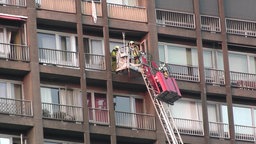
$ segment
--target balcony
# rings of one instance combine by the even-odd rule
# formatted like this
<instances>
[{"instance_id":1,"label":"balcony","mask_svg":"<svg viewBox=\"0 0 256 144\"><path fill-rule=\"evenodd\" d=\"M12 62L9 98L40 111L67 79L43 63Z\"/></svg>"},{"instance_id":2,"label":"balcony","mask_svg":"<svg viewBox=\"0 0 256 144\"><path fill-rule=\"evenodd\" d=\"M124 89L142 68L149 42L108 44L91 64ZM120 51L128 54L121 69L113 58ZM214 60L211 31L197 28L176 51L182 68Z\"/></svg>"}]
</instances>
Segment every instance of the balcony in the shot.
<instances>
[{"instance_id":1,"label":"balcony","mask_svg":"<svg viewBox=\"0 0 256 144\"><path fill-rule=\"evenodd\" d=\"M23 45L14 44L0 43L0 59L12 60L17 61L29 61L29 48L27 46Z\"/></svg>"},{"instance_id":2,"label":"balcony","mask_svg":"<svg viewBox=\"0 0 256 144\"><path fill-rule=\"evenodd\" d=\"M225 139L229 139L230 138L229 131L229 125L221 122L209 122L209 127L210 137L219 138Z\"/></svg>"},{"instance_id":3,"label":"balcony","mask_svg":"<svg viewBox=\"0 0 256 144\"><path fill-rule=\"evenodd\" d=\"M250 141L255 142L256 140L256 127L249 126L235 125L235 136L236 140L246 141Z\"/></svg>"},{"instance_id":4,"label":"balcony","mask_svg":"<svg viewBox=\"0 0 256 144\"><path fill-rule=\"evenodd\" d=\"M203 136L204 135L203 122L198 120L186 119L178 118L174 118L175 123L180 134L195 135L199 136Z\"/></svg>"},{"instance_id":5,"label":"balcony","mask_svg":"<svg viewBox=\"0 0 256 144\"><path fill-rule=\"evenodd\" d=\"M0 5L7 6L7 5L10 6L18 6L25 7L26 5L26 0L0 0Z\"/></svg>"},{"instance_id":6,"label":"balcony","mask_svg":"<svg viewBox=\"0 0 256 144\"><path fill-rule=\"evenodd\" d=\"M83 111L82 107L77 106L65 105L60 104L46 103L42 103L42 110L43 118L48 119L52 119L64 121L79 122L83 122Z\"/></svg>"},{"instance_id":7,"label":"balcony","mask_svg":"<svg viewBox=\"0 0 256 144\"><path fill-rule=\"evenodd\" d=\"M180 12L167 10L159 9L158 10L157 8L156 13L157 21L156 19L157 24L164 26L178 27L181 28L191 29L195 29L195 15L191 13Z\"/></svg>"},{"instance_id":8,"label":"balcony","mask_svg":"<svg viewBox=\"0 0 256 144\"><path fill-rule=\"evenodd\" d=\"M91 123L105 125L109 125L109 110L105 109L93 108L89 108L89 122Z\"/></svg>"},{"instance_id":9,"label":"balcony","mask_svg":"<svg viewBox=\"0 0 256 144\"><path fill-rule=\"evenodd\" d=\"M206 83L216 85L225 85L225 81L224 72L223 70L218 70L210 68L205 68L205 77Z\"/></svg>"},{"instance_id":10,"label":"balcony","mask_svg":"<svg viewBox=\"0 0 256 144\"><path fill-rule=\"evenodd\" d=\"M229 18L226 18L226 25L227 33L231 34L240 35L247 37L248 36L252 37L256 37L256 22L252 21L242 20L233 19Z\"/></svg>"},{"instance_id":11,"label":"balcony","mask_svg":"<svg viewBox=\"0 0 256 144\"><path fill-rule=\"evenodd\" d=\"M92 2L90 1L82 1L82 14L87 15L92 15ZM100 2L95 2L96 12L97 16L103 17L102 16L102 6Z\"/></svg>"},{"instance_id":12,"label":"balcony","mask_svg":"<svg viewBox=\"0 0 256 144\"><path fill-rule=\"evenodd\" d=\"M231 80L231 85L234 87L244 88L247 89L251 89L255 90L256 88L256 74L245 73L237 72L232 72L231 70L230 74Z\"/></svg>"},{"instance_id":13,"label":"balcony","mask_svg":"<svg viewBox=\"0 0 256 144\"><path fill-rule=\"evenodd\" d=\"M151 115L145 114L132 113L126 112L122 112L116 111L115 113L116 121L116 125L120 127L125 127L135 129L153 130L156 130L155 121L155 117Z\"/></svg>"},{"instance_id":14,"label":"balcony","mask_svg":"<svg viewBox=\"0 0 256 144\"><path fill-rule=\"evenodd\" d=\"M67 51L61 50L52 49L40 48L39 51L39 61L40 63L53 65L60 66L69 67L78 68L79 66L79 61L78 52Z\"/></svg>"},{"instance_id":15,"label":"balcony","mask_svg":"<svg viewBox=\"0 0 256 144\"><path fill-rule=\"evenodd\" d=\"M198 67L189 66L181 65L172 64L168 64L169 69L170 73L170 75L176 79L181 80L187 81L198 82L200 81L199 76L199 71Z\"/></svg>"},{"instance_id":16,"label":"balcony","mask_svg":"<svg viewBox=\"0 0 256 144\"><path fill-rule=\"evenodd\" d=\"M140 22L147 22L147 13L146 8L137 6L132 6L124 5L109 3L107 4L108 10L108 16L109 18L125 20Z\"/></svg>"},{"instance_id":17,"label":"balcony","mask_svg":"<svg viewBox=\"0 0 256 144\"><path fill-rule=\"evenodd\" d=\"M32 104L31 101L25 100L14 99L6 98L0 98L0 113L12 115L23 116L33 116L32 108Z\"/></svg>"},{"instance_id":18,"label":"balcony","mask_svg":"<svg viewBox=\"0 0 256 144\"><path fill-rule=\"evenodd\" d=\"M105 57L104 55L93 54L89 53L85 53L85 67L86 69L99 70L106 70Z\"/></svg>"},{"instance_id":19,"label":"balcony","mask_svg":"<svg viewBox=\"0 0 256 144\"><path fill-rule=\"evenodd\" d=\"M207 31L215 33L216 32L221 32L220 22L220 18L218 17L205 15L201 15L201 28L203 31Z\"/></svg>"},{"instance_id":20,"label":"balcony","mask_svg":"<svg viewBox=\"0 0 256 144\"><path fill-rule=\"evenodd\" d=\"M49 10L54 11L70 13L76 13L76 5L75 0L35 0L36 2L37 7L41 9Z\"/></svg>"}]
</instances>

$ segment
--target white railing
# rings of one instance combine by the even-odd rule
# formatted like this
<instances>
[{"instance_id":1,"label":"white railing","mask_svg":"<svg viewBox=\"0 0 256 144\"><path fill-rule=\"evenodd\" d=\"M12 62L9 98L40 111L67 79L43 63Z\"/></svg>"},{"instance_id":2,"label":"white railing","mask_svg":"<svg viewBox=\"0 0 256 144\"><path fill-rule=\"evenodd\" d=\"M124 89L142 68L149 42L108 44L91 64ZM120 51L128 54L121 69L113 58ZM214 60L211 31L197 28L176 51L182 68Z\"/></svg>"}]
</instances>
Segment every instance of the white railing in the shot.
<instances>
[{"instance_id":1,"label":"white railing","mask_svg":"<svg viewBox=\"0 0 256 144\"><path fill-rule=\"evenodd\" d=\"M199 82L200 81L199 76L199 71L198 67L188 66L172 64L168 64L169 69L170 73L170 75L176 79L180 80L189 81Z\"/></svg>"},{"instance_id":2,"label":"white railing","mask_svg":"<svg viewBox=\"0 0 256 144\"><path fill-rule=\"evenodd\" d=\"M130 113L126 112L122 112L116 111L115 114L116 121L116 125L122 127L127 127L137 129L154 130L156 130L155 123L155 117L151 115L146 114Z\"/></svg>"},{"instance_id":3,"label":"white railing","mask_svg":"<svg viewBox=\"0 0 256 144\"><path fill-rule=\"evenodd\" d=\"M1 0L0 3L0 5L5 5L18 6L26 6L26 0Z\"/></svg>"},{"instance_id":4,"label":"white railing","mask_svg":"<svg viewBox=\"0 0 256 144\"><path fill-rule=\"evenodd\" d=\"M256 74L244 73L239 72L235 72L231 71L230 73L231 81L231 85L235 87L238 87L252 89L256 89Z\"/></svg>"},{"instance_id":5,"label":"white railing","mask_svg":"<svg viewBox=\"0 0 256 144\"><path fill-rule=\"evenodd\" d=\"M216 85L225 85L225 81L224 72L223 70L218 70L210 68L205 68L205 79L206 83Z\"/></svg>"},{"instance_id":6,"label":"white railing","mask_svg":"<svg viewBox=\"0 0 256 144\"><path fill-rule=\"evenodd\" d=\"M0 113L15 115L26 116L30 116L34 115L32 113L32 105L31 101L26 100L22 100L6 98L0 98Z\"/></svg>"},{"instance_id":7,"label":"white railing","mask_svg":"<svg viewBox=\"0 0 256 144\"><path fill-rule=\"evenodd\" d=\"M23 61L29 61L29 49L28 47L24 45L12 44L0 43L0 58L8 59L12 60Z\"/></svg>"},{"instance_id":8,"label":"white railing","mask_svg":"<svg viewBox=\"0 0 256 144\"><path fill-rule=\"evenodd\" d=\"M209 131L210 137L213 137L225 139L229 139L230 138L229 131L229 125L224 123L218 122L209 122Z\"/></svg>"},{"instance_id":9,"label":"white railing","mask_svg":"<svg viewBox=\"0 0 256 144\"><path fill-rule=\"evenodd\" d=\"M240 20L236 19L226 18L226 27L227 33L246 36L256 37L256 22L254 21Z\"/></svg>"},{"instance_id":10,"label":"white railing","mask_svg":"<svg viewBox=\"0 0 256 144\"><path fill-rule=\"evenodd\" d=\"M235 137L237 140L248 141L254 141L255 143L256 139L256 127L248 126L235 125Z\"/></svg>"},{"instance_id":11,"label":"white railing","mask_svg":"<svg viewBox=\"0 0 256 144\"><path fill-rule=\"evenodd\" d=\"M108 15L110 18L126 20L132 21L143 22L147 22L147 13L146 8L135 6L122 5L110 3L107 4L108 8Z\"/></svg>"},{"instance_id":12,"label":"white railing","mask_svg":"<svg viewBox=\"0 0 256 144\"><path fill-rule=\"evenodd\" d=\"M89 118L89 122L93 123L100 124L108 125L109 123L109 110L105 109L93 108L89 108L89 114L88 112Z\"/></svg>"},{"instance_id":13,"label":"white railing","mask_svg":"<svg viewBox=\"0 0 256 144\"><path fill-rule=\"evenodd\" d=\"M157 24L159 24L165 26L180 27L182 28L195 29L195 15L191 13L180 12L167 10L158 9L156 10Z\"/></svg>"},{"instance_id":14,"label":"white railing","mask_svg":"<svg viewBox=\"0 0 256 144\"><path fill-rule=\"evenodd\" d=\"M74 67L79 67L79 63L78 52L74 52L61 50L48 49L44 48L39 48L39 61L40 63L49 64L57 65L61 66Z\"/></svg>"},{"instance_id":15,"label":"white railing","mask_svg":"<svg viewBox=\"0 0 256 144\"><path fill-rule=\"evenodd\" d=\"M180 134L184 134L193 135L203 136L204 135L203 122L198 120L186 119L178 118L174 118L175 123L178 129Z\"/></svg>"},{"instance_id":16,"label":"white railing","mask_svg":"<svg viewBox=\"0 0 256 144\"><path fill-rule=\"evenodd\" d=\"M221 32L220 19L219 17L205 15L201 15L201 29L205 31L216 32Z\"/></svg>"},{"instance_id":17,"label":"white railing","mask_svg":"<svg viewBox=\"0 0 256 144\"><path fill-rule=\"evenodd\" d=\"M78 106L65 105L49 103L42 103L42 114L43 118L52 119L67 121L82 122L83 120L83 111L82 107Z\"/></svg>"},{"instance_id":18,"label":"white railing","mask_svg":"<svg viewBox=\"0 0 256 144\"><path fill-rule=\"evenodd\" d=\"M105 57L104 55L100 55L96 54L85 53L85 68L87 69L102 70L106 70Z\"/></svg>"},{"instance_id":19,"label":"white railing","mask_svg":"<svg viewBox=\"0 0 256 144\"><path fill-rule=\"evenodd\" d=\"M76 13L76 7L75 0L35 0L36 4L38 8L43 9L55 11L57 11L71 13Z\"/></svg>"},{"instance_id":20,"label":"white railing","mask_svg":"<svg viewBox=\"0 0 256 144\"><path fill-rule=\"evenodd\" d=\"M92 5L91 1L82 1L82 14L87 15L92 15ZM101 2L95 2L96 12L97 16L100 16L101 18L102 14L102 6Z\"/></svg>"}]
</instances>

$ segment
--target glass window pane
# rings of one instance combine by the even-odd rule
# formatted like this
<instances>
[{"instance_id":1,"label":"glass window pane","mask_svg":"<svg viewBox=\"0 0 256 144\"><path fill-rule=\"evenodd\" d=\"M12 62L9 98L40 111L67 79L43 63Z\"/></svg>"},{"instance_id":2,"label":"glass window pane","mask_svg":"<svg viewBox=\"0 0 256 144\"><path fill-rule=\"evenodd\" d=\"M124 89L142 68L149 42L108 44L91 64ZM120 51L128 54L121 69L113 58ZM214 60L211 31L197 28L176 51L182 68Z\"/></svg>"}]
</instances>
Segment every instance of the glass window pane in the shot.
<instances>
[{"instance_id":1,"label":"glass window pane","mask_svg":"<svg viewBox=\"0 0 256 144\"><path fill-rule=\"evenodd\" d=\"M11 98L20 99L22 99L22 92L21 85L19 84L11 84Z\"/></svg>"},{"instance_id":2,"label":"glass window pane","mask_svg":"<svg viewBox=\"0 0 256 144\"><path fill-rule=\"evenodd\" d=\"M102 40L91 40L91 52L92 54L96 54L103 55L104 53L103 54Z\"/></svg>"},{"instance_id":3,"label":"glass window pane","mask_svg":"<svg viewBox=\"0 0 256 144\"><path fill-rule=\"evenodd\" d=\"M250 60L250 73L256 74L256 57L252 57L251 55Z\"/></svg>"},{"instance_id":4,"label":"glass window pane","mask_svg":"<svg viewBox=\"0 0 256 144\"><path fill-rule=\"evenodd\" d=\"M224 70L223 57L223 56L222 52L218 51L217 54L217 69L220 70Z\"/></svg>"},{"instance_id":5,"label":"glass window pane","mask_svg":"<svg viewBox=\"0 0 256 144\"><path fill-rule=\"evenodd\" d=\"M43 48L56 49L56 41L55 36L56 35L52 34L38 33L37 38L38 36L38 46L39 48Z\"/></svg>"},{"instance_id":6,"label":"glass window pane","mask_svg":"<svg viewBox=\"0 0 256 144\"><path fill-rule=\"evenodd\" d=\"M95 93L95 108L103 109L107 109L107 103L106 94Z\"/></svg>"},{"instance_id":7,"label":"glass window pane","mask_svg":"<svg viewBox=\"0 0 256 144\"><path fill-rule=\"evenodd\" d=\"M246 55L238 54L229 53L229 59L230 71L241 72L248 72L247 61L247 57Z\"/></svg>"},{"instance_id":8,"label":"glass window pane","mask_svg":"<svg viewBox=\"0 0 256 144\"><path fill-rule=\"evenodd\" d=\"M127 97L116 96L115 101L115 109L116 111L127 112L131 112L130 99L131 98Z\"/></svg>"},{"instance_id":9,"label":"glass window pane","mask_svg":"<svg viewBox=\"0 0 256 144\"><path fill-rule=\"evenodd\" d=\"M11 144L11 142L9 138L0 138L0 144Z\"/></svg>"},{"instance_id":10,"label":"glass window pane","mask_svg":"<svg viewBox=\"0 0 256 144\"><path fill-rule=\"evenodd\" d=\"M203 53L204 60L204 64L205 68L213 68L212 55L212 51L206 50L204 50Z\"/></svg>"},{"instance_id":11,"label":"glass window pane","mask_svg":"<svg viewBox=\"0 0 256 144\"><path fill-rule=\"evenodd\" d=\"M194 66L198 66L198 54L197 49L193 48L192 47L191 52L191 59L187 59L189 60L188 63L191 63L193 67ZM187 55L190 55L188 52L190 51L187 51ZM189 48L188 48L186 49L191 49Z\"/></svg>"},{"instance_id":12,"label":"glass window pane","mask_svg":"<svg viewBox=\"0 0 256 144\"><path fill-rule=\"evenodd\" d=\"M110 52L116 47L114 46L118 46L123 47L123 43L119 42L110 42Z\"/></svg>"},{"instance_id":13,"label":"glass window pane","mask_svg":"<svg viewBox=\"0 0 256 144\"><path fill-rule=\"evenodd\" d=\"M218 122L217 118L217 114L216 105L214 104L208 104L207 106L208 112L208 116L209 122Z\"/></svg>"},{"instance_id":14,"label":"glass window pane","mask_svg":"<svg viewBox=\"0 0 256 144\"><path fill-rule=\"evenodd\" d=\"M158 45L159 55L159 59L161 62L165 62L165 56L164 45Z\"/></svg>"},{"instance_id":15,"label":"glass window pane","mask_svg":"<svg viewBox=\"0 0 256 144\"><path fill-rule=\"evenodd\" d=\"M233 107L234 119L234 124L239 125L248 126L252 126L252 122L251 109L249 108L237 107Z\"/></svg>"},{"instance_id":16,"label":"glass window pane","mask_svg":"<svg viewBox=\"0 0 256 144\"><path fill-rule=\"evenodd\" d=\"M167 55L168 53L168 58L167 63L173 64L186 65L187 65L187 61L186 48L184 48L173 46L167 46L168 49L166 50L168 50Z\"/></svg>"},{"instance_id":17,"label":"glass window pane","mask_svg":"<svg viewBox=\"0 0 256 144\"><path fill-rule=\"evenodd\" d=\"M0 97L5 98L7 97L7 87L6 83L4 83L0 82L0 93L1 91Z\"/></svg>"},{"instance_id":18,"label":"glass window pane","mask_svg":"<svg viewBox=\"0 0 256 144\"><path fill-rule=\"evenodd\" d=\"M195 102L185 101L176 101L174 105L172 107L171 105L171 110L174 118L191 119L195 120L199 120L199 113L198 108Z\"/></svg>"}]
</instances>

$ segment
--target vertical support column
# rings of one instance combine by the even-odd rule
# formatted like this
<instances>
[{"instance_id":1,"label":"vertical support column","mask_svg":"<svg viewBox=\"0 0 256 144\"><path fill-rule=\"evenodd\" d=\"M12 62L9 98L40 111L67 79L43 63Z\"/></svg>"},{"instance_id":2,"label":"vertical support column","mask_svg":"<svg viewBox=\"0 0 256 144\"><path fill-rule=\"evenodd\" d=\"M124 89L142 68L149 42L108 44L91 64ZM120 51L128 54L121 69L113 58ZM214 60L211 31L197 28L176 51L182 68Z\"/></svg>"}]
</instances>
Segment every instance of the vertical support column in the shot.
<instances>
[{"instance_id":1,"label":"vertical support column","mask_svg":"<svg viewBox=\"0 0 256 144\"><path fill-rule=\"evenodd\" d=\"M206 144L210 143L209 140L209 126L208 119L207 102L206 88L205 79L204 66L203 49L202 38L201 31L200 14L200 0L195 0L193 1L194 7L195 18L196 30L196 41L198 53L198 62L199 68L200 84L200 88L201 94L200 92L201 98L202 106L203 122L205 143Z\"/></svg>"},{"instance_id":2,"label":"vertical support column","mask_svg":"<svg viewBox=\"0 0 256 144\"><path fill-rule=\"evenodd\" d=\"M89 121L88 114L87 95L87 90L86 79L84 54L83 33L82 14L82 1L80 0L76 0L76 13L77 11L76 17L77 25L76 23L77 29L77 33L78 49L79 55L80 73L80 85L82 93L82 98L83 114L83 118L84 124L83 122L84 130L84 143L86 144L90 144L90 140Z\"/></svg>"},{"instance_id":3,"label":"vertical support column","mask_svg":"<svg viewBox=\"0 0 256 144\"><path fill-rule=\"evenodd\" d=\"M148 23L148 30L149 30L147 35L148 41L148 53L152 55L152 59L153 61L157 61L159 60L158 43L158 35L156 23L156 19L155 4L155 0L146 0L147 17Z\"/></svg>"},{"instance_id":4,"label":"vertical support column","mask_svg":"<svg viewBox=\"0 0 256 144\"><path fill-rule=\"evenodd\" d=\"M108 15L107 4L106 0L102 0L102 15L103 21L102 19L103 27L104 46L105 50L105 59L106 65L107 79L106 84L107 82L107 91L108 105L109 111L110 129L111 133L110 138L111 144L115 144L117 143L116 134L115 118L115 114L113 96L113 91L112 74L110 53L109 42L109 32Z\"/></svg>"},{"instance_id":5,"label":"vertical support column","mask_svg":"<svg viewBox=\"0 0 256 144\"><path fill-rule=\"evenodd\" d=\"M37 14L34 0L27 0L27 12L28 16L27 23L27 36L28 44L30 47L29 55L30 57L30 71L24 78L24 89L25 97L28 99L32 101L32 105L33 113L34 124L33 128L30 129L28 133L28 143L33 144L43 144L44 139L43 136L42 112L41 102L40 89L40 79L39 60L38 56L37 37Z\"/></svg>"},{"instance_id":6,"label":"vertical support column","mask_svg":"<svg viewBox=\"0 0 256 144\"><path fill-rule=\"evenodd\" d=\"M227 107L229 123L230 140L230 144L234 144L235 142L235 131L234 126L233 109L232 94L230 78L230 74L229 63L228 54L227 37L226 29L225 24L225 16L224 5L224 1L222 0L218 0L218 5L220 18L221 28L221 36L222 42L221 40L223 56L224 69L225 81L226 95Z\"/></svg>"}]
</instances>

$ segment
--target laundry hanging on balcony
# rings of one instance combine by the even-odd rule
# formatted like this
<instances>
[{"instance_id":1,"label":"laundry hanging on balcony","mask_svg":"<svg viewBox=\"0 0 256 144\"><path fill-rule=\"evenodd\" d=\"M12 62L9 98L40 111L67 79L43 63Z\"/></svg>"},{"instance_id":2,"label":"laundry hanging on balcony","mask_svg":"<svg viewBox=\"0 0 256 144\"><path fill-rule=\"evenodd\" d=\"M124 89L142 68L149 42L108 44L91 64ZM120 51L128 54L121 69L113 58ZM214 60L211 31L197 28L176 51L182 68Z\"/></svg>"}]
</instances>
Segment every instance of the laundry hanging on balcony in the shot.
<instances>
[{"instance_id":1,"label":"laundry hanging on balcony","mask_svg":"<svg viewBox=\"0 0 256 144\"><path fill-rule=\"evenodd\" d=\"M92 14L93 22L96 23L97 21L97 13L96 6L94 0L92 0Z\"/></svg>"}]
</instances>

